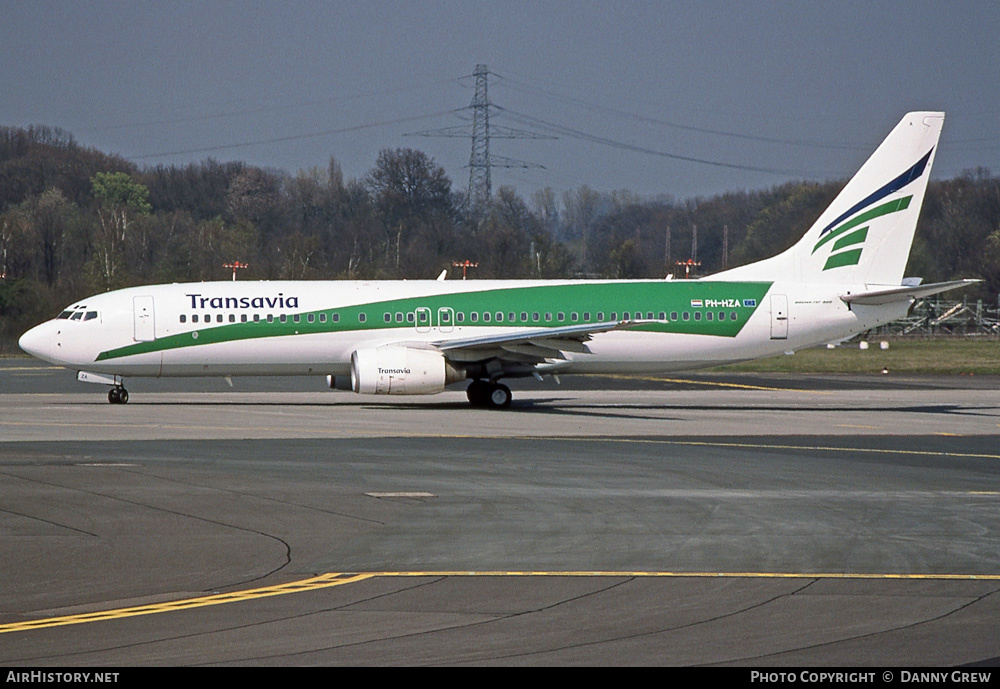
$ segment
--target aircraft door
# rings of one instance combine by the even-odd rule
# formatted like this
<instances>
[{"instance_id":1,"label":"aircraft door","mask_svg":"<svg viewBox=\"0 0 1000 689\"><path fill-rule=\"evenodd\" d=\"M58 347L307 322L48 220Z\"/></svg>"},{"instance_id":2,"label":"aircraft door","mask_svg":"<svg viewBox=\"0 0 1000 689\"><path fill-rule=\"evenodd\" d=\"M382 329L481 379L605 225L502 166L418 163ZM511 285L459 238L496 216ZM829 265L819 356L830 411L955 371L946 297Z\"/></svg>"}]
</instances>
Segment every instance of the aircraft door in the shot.
<instances>
[{"instance_id":1,"label":"aircraft door","mask_svg":"<svg viewBox=\"0 0 1000 689\"><path fill-rule=\"evenodd\" d=\"M454 310L450 307L442 307L438 309L438 328L441 333L449 333L453 331L455 317Z\"/></svg>"},{"instance_id":2,"label":"aircraft door","mask_svg":"<svg viewBox=\"0 0 1000 689\"><path fill-rule=\"evenodd\" d=\"M429 332L431 327L431 309L427 307L417 307L415 310L415 324L417 332L424 333Z\"/></svg>"},{"instance_id":3,"label":"aircraft door","mask_svg":"<svg viewBox=\"0 0 1000 689\"><path fill-rule=\"evenodd\" d=\"M771 339L787 339L788 333L788 304L786 295L773 294L770 301L771 311Z\"/></svg>"},{"instance_id":4,"label":"aircraft door","mask_svg":"<svg viewBox=\"0 0 1000 689\"><path fill-rule=\"evenodd\" d=\"M154 328L155 330L155 317L152 296L138 296L133 298L134 318L134 340L138 342L151 341L155 339Z\"/></svg>"}]
</instances>

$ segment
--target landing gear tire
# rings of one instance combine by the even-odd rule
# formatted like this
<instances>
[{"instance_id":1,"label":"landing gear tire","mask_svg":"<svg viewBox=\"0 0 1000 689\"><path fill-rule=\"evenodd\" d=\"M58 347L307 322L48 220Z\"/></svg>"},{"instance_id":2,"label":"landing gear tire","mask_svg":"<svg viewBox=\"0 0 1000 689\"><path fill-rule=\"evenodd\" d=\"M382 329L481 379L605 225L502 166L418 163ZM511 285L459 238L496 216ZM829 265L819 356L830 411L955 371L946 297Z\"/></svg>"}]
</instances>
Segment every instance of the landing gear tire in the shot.
<instances>
[{"instance_id":1,"label":"landing gear tire","mask_svg":"<svg viewBox=\"0 0 1000 689\"><path fill-rule=\"evenodd\" d=\"M477 379L471 382L467 389L467 397L472 406L477 407L485 407L488 403L488 398L490 391L490 384L482 380Z\"/></svg>"},{"instance_id":2,"label":"landing gear tire","mask_svg":"<svg viewBox=\"0 0 1000 689\"><path fill-rule=\"evenodd\" d=\"M467 387L467 396L472 406L477 407L495 409L505 409L510 406L512 399L512 392L506 385L476 379Z\"/></svg>"},{"instance_id":3,"label":"landing gear tire","mask_svg":"<svg viewBox=\"0 0 1000 689\"><path fill-rule=\"evenodd\" d=\"M512 401L512 392L507 386L498 383L492 385L489 394L487 402L489 407L495 409L505 409L509 407Z\"/></svg>"},{"instance_id":4,"label":"landing gear tire","mask_svg":"<svg viewBox=\"0 0 1000 689\"><path fill-rule=\"evenodd\" d=\"M127 404L129 397L128 391L123 387L112 387L108 394L109 403L114 404Z\"/></svg>"}]
</instances>

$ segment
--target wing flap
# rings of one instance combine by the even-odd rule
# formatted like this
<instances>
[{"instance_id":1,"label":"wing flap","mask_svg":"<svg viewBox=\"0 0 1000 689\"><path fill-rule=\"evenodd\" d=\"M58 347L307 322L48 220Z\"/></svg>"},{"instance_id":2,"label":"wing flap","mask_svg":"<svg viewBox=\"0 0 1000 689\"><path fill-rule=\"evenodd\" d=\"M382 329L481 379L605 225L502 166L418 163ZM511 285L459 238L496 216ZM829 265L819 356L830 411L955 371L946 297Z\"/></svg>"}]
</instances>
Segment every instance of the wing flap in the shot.
<instances>
[{"instance_id":1,"label":"wing flap","mask_svg":"<svg viewBox=\"0 0 1000 689\"><path fill-rule=\"evenodd\" d=\"M594 334L635 327L651 321L617 321L548 328L540 328L476 337L436 341L430 345L443 352L450 360L467 362L495 358L520 363L538 364L547 361L566 359L565 353L591 353L585 344Z\"/></svg>"}]
</instances>

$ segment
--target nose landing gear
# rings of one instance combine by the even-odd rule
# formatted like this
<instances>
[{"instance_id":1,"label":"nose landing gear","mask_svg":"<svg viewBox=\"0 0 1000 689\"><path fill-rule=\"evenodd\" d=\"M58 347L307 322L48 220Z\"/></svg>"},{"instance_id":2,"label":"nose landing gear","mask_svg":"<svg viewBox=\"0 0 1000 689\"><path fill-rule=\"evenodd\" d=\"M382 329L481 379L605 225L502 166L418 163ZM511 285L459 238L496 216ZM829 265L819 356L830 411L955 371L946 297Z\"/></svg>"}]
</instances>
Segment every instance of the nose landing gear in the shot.
<instances>
[{"instance_id":1,"label":"nose landing gear","mask_svg":"<svg viewBox=\"0 0 1000 689\"><path fill-rule=\"evenodd\" d=\"M111 388L109 391L108 396L109 403L114 404L127 404L129 397L128 391L124 387L119 385Z\"/></svg>"}]
</instances>

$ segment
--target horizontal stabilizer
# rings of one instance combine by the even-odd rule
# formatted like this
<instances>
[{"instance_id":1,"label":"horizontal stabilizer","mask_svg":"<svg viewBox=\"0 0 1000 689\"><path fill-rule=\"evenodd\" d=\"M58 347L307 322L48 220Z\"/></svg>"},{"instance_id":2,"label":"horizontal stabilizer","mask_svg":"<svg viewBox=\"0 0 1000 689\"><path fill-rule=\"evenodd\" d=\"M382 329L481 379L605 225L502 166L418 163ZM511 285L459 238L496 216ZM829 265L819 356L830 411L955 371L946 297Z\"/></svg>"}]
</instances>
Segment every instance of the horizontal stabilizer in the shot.
<instances>
[{"instance_id":1,"label":"horizontal stabilizer","mask_svg":"<svg viewBox=\"0 0 1000 689\"><path fill-rule=\"evenodd\" d=\"M981 281L973 279L960 280L911 286L841 295L840 299L848 304L871 305L880 305L912 300L971 285Z\"/></svg>"}]
</instances>

